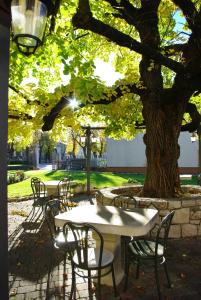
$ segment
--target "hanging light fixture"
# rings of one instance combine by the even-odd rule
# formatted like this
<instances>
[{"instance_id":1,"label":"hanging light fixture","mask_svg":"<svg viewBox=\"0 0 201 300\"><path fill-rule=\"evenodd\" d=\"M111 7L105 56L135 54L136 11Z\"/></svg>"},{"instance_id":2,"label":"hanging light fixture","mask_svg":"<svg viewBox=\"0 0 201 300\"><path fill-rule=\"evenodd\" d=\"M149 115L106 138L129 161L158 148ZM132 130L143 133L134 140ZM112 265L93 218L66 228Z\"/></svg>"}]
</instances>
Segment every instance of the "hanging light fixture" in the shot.
<instances>
[{"instance_id":1,"label":"hanging light fixture","mask_svg":"<svg viewBox=\"0 0 201 300\"><path fill-rule=\"evenodd\" d=\"M195 132L193 132L191 136L191 142L196 142L198 139L198 134Z\"/></svg>"},{"instance_id":2,"label":"hanging light fixture","mask_svg":"<svg viewBox=\"0 0 201 300\"><path fill-rule=\"evenodd\" d=\"M12 23L13 41L15 41L20 52L28 56L34 53L39 45L41 45L43 40L46 26L47 19L51 14L54 18L59 8L60 0L56 0L54 3L50 0L12 0L11 5L12 19Z\"/></svg>"}]
</instances>

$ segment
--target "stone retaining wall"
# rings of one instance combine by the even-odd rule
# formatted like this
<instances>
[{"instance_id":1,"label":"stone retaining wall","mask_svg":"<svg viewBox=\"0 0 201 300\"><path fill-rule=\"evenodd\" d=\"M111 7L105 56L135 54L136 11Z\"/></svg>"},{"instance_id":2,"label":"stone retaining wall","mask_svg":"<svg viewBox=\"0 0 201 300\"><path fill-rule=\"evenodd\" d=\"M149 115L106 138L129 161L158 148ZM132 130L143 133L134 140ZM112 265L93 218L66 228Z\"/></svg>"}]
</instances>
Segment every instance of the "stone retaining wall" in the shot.
<instances>
[{"instance_id":1,"label":"stone retaining wall","mask_svg":"<svg viewBox=\"0 0 201 300\"><path fill-rule=\"evenodd\" d=\"M188 237L192 237L201 236L201 187L197 186L184 186L183 189L190 190L193 194L188 194L184 197L180 198L167 199L155 198L146 198L142 197L134 196L137 202L137 206L143 208L156 208L159 212L160 220L170 211L175 210L175 213L170 230L169 237L174 238ZM114 197L120 194L125 193L129 194L129 192L132 193L137 189L138 189L142 186L126 186L122 187L115 187L102 189L97 192L96 197L98 204L107 205L113 205L113 201Z\"/></svg>"}]
</instances>

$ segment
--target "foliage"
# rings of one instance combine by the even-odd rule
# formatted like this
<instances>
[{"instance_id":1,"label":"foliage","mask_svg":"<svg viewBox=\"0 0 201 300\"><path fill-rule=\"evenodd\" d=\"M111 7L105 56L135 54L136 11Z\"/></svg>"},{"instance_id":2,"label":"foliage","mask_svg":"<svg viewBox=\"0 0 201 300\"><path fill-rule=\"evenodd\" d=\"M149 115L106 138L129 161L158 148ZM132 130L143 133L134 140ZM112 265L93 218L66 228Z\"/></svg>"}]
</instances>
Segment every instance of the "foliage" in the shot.
<instances>
[{"instance_id":1,"label":"foliage","mask_svg":"<svg viewBox=\"0 0 201 300\"><path fill-rule=\"evenodd\" d=\"M18 170L16 171L8 172L7 177L7 184L11 184L19 182L25 180L23 179L27 179L26 178L25 172L21 171L22 170Z\"/></svg>"},{"instance_id":2,"label":"foliage","mask_svg":"<svg viewBox=\"0 0 201 300\"><path fill-rule=\"evenodd\" d=\"M105 0L101 1L93 0L73 0L69 1L61 1L60 13L57 15L55 31L50 35L46 35L44 45L37 50L36 55L25 58L17 50L16 46L11 42L10 57L10 85L9 116L9 141L21 147L25 147L33 141L33 132L37 130L49 130L56 141L66 141L67 127L72 127L76 132L80 130L80 125L83 121L89 125L95 122L100 122L107 126L105 134L118 139L131 139L141 130L148 129L144 141L147 146L147 174L144 191L158 197L164 195L171 198L179 187L177 158L179 157L178 138L181 130L195 131L199 126L201 118L199 114L200 108L200 83L201 65L200 44L201 2L196 0L157 0L142 1ZM95 60L98 58L110 63L122 77L111 86L107 86L107 81L95 75ZM80 109L75 111L68 105L72 97L77 98ZM167 164L167 158L172 156ZM164 146L171 145L172 149Z\"/></svg>"}]
</instances>

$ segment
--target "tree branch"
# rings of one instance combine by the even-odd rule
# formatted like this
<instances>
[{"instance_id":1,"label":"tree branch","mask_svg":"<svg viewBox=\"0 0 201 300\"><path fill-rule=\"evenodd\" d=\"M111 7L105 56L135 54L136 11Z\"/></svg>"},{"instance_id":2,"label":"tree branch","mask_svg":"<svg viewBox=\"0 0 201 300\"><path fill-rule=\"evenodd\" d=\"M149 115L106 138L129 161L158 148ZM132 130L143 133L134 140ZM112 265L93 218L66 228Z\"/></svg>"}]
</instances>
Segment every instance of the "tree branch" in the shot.
<instances>
[{"instance_id":1,"label":"tree branch","mask_svg":"<svg viewBox=\"0 0 201 300\"><path fill-rule=\"evenodd\" d=\"M120 18L125 20L128 24L133 25L137 28L139 19L140 15L141 17L140 10L141 9L136 8L127 0L121 0L119 4L116 0L103 0L105 1L111 5L114 9L118 11L118 14L113 14L114 17Z\"/></svg>"},{"instance_id":2,"label":"tree branch","mask_svg":"<svg viewBox=\"0 0 201 300\"><path fill-rule=\"evenodd\" d=\"M170 56L176 55L177 54L183 51L184 51L185 48L187 44L171 44L173 45L169 45L162 48L162 51L165 51L165 55Z\"/></svg>"},{"instance_id":3,"label":"tree branch","mask_svg":"<svg viewBox=\"0 0 201 300\"><path fill-rule=\"evenodd\" d=\"M68 104L69 104L69 100L72 96L72 93L70 93L69 96L65 97L62 97L59 102L55 105L47 115L43 117L43 119L44 123L42 127L42 131L47 131L51 130L54 124L55 120L59 115L63 108Z\"/></svg>"},{"instance_id":4,"label":"tree branch","mask_svg":"<svg viewBox=\"0 0 201 300\"><path fill-rule=\"evenodd\" d=\"M201 116L197 110L196 104L188 103L186 109L186 113L190 113L189 114L192 120L193 121L189 123L181 126L181 131L186 131L193 132L197 130L199 128L201 120Z\"/></svg>"},{"instance_id":5,"label":"tree branch","mask_svg":"<svg viewBox=\"0 0 201 300\"><path fill-rule=\"evenodd\" d=\"M185 71L184 67L179 63L171 59L164 56L158 51L152 48L145 44L139 42L127 35L108 25L92 17L92 14L88 7L83 10L84 2L90 3L87 0L83 1L80 0L77 12L73 17L72 21L74 26L77 28L86 29L105 37L120 46L128 48L133 51L146 56L162 65L166 66L172 70L177 73L184 73Z\"/></svg>"},{"instance_id":6,"label":"tree branch","mask_svg":"<svg viewBox=\"0 0 201 300\"><path fill-rule=\"evenodd\" d=\"M124 90L123 88L124 86L118 86L114 91L114 95L112 95L108 98L107 99L107 94L105 94L106 98L101 99L92 103L88 103L86 104L91 104L95 105L102 104L107 105L113 102L114 102L124 94ZM129 85L125 85L126 89L128 89L134 94L136 94L140 96L144 94L146 90L144 89L140 89L134 84L127 84Z\"/></svg>"},{"instance_id":7,"label":"tree branch","mask_svg":"<svg viewBox=\"0 0 201 300\"><path fill-rule=\"evenodd\" d=\"M16 114L12 114L10 111L8 114L8 118L10 119L21 120L25 121L29 120L33 120L33 117L25 113L17 112L18 111L13 111L14 113L18 113Z\"/></svg>"},{"instance_id":8,"label":"tree branch","mask_svg":"<svg viewBox=\"0 0 201 300\"><path fill-rule=\"evenodd\" d=\"M29 105L36 104L44 107L48 107L50 105L48 104L43 104L38 100L33 100L33 101L29 99L29 98L16 88L13 86L9 84L9 88L11 89L16 93L25 99L28 105L29 103Z\"/></svg>"},{"instance_id":9,"label":"tree branch","mask_svg":"<svg viewBox=\"0 0 201 300\"><path fill-rule=\"evenodd\" d=\"M194 5L191 0L173 0L173 3L179 7L183 13L188 23L189 27L193 32L195 28L195 20L197 15L197 11Z\"/></svg>"}]
</instances>

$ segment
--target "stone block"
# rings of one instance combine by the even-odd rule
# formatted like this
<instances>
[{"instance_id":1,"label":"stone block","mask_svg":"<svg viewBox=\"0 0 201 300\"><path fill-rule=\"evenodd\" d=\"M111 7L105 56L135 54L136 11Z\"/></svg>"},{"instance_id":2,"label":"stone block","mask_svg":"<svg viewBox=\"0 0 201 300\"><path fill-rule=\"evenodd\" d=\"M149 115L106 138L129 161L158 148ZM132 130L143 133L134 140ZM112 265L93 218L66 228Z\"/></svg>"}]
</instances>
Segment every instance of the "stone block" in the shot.
<instances>
[{"instance_id":1,"label":"stone block","mask_svg":"<svg viewBox=\"0 0 201 300\"><path fill-rule=\"evenodd\" d=\"M191 207L196 205L196 201L194 200L183 200L182 203L182 207Z\"/></svg>"},{"instance_id":2,"label":"stone block","mask_svg":"<svg viewBox=\"0 0 201 300\"><path fill-rule=\"evenodd\" d=\"M197 225L189 224L183 224L182 227L182 237L190 237L197 236L198 228L198 226Z\"/></svg>"},{"instance_id":3,"label":"stone block","mask_svg":"<svg viewBox=\"0 0 201 300\"><path fill-rule=\"evenodd\" d=\"M162 217L166 216L169 212L169 210L160 210L159 213L160 217Z\"/></svg>"},{"instance_id":4,"label":"stone block","mask_svg":"<svg viewBox=\"0 0 201 300\"><path fill-rule=\"evenodd\" d=\"M179 200L174 201L176 200L169 200L168 203L168 208L171 210L176 209L181 207L181 201Z\"/></svg>"},{"instance_id":5,"label":"stone block","mask_svg":"<svg viewBox=\"0 0 201 300\"><path fill-rule=\"evenodd\" d=\"M201 236L201 223L198 228L198 235Z\"/></svg>"},{"instance_id":6,"label":"stone block","mask_svg":"<svg viewBox=\"0 0 201 300\"><path fill-rule=\"evenodd\" d=\"M189 221L190 209L188 208L180 208L182 209L177 209L175 212L175 214L172 221L172 224L178 224L189 223Z\"/></svg>"},{"instance_id":7,"label":"stone block","mask_svg":"<svg viewBox=\"0 0 201 300\"><path fill-rule=\"evenodd\" d=\"M199 207L192 209L190 212L190 219L193 220L201 220L201 209Z\"/></svg>"},{"instance_id":8,"label":"stone block","mask_svg":"<svg viewBox=\"0 0 201 300\"><path fill-rule=\"evenodd\" d=\"M200 224L200 220L190 220L190 224L194 224L199 225Z\"/></svg>"},{"instance_id":9,"label":"stone block","mask_svg":"<svg viewBox=\"0 0 201 300\"><path fill-rule=\"evenodd\" d=\"M169 238L180 238L181 236L181 226L179 225L171 225L169 233Z\"/></svg>"},{"instance_id":10,"label":"stone block","mask_svg":"<svg viewBox=\"0 0 201 300\"><path fill-rule=\"evenodd\" d=\"M199 205L201 205L201 199L197 199L199 200L196 200L196 204Z\"/></svg>"}]
</instances>

